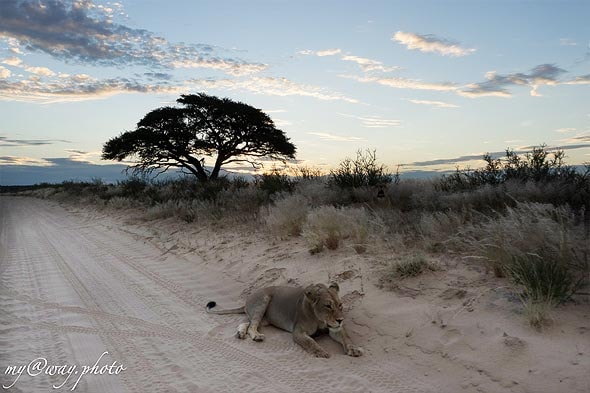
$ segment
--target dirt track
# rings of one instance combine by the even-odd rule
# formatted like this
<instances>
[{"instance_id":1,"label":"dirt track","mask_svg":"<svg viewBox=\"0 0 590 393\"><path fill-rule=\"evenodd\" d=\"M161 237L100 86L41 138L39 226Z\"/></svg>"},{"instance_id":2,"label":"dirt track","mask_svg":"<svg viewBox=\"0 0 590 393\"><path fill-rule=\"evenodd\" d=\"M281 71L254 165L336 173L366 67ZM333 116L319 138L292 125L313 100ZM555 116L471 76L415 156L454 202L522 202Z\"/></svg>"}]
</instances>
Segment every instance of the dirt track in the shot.
<instances>
[{"instance_id":1,"label":"dirt track","mask_svg":"<svg viewBox=\"0 0 590 393\"><path fill-rule=\"evenodd\" d=\"M79 373L84 366L92 366L104 351L109 351L100 361L99 366L116 362L127 369L116 375L83 375L74 391L81 392L440 392L398 364L394 358L350 358L341 354L339 347L325 340L319 342L333 354L331 359L313 359L294 344L287 333L268 328L265 343L238 340L233 337L235 327L243 319L239 316L212 316L204 313L203 304L212 299L227 305L236 305L241 286L218 273L204 269L193 256L188 260L160 250L149 243L117 229L112 221L85 219L68 212L54 203L30 198L0 197L0 383L11 385L17 376L4 375L8 366L26 365L34 359L44 357L48 366L76 365ZM25 372L8 392L47 392L67 378L63 375L29 375ZM74 385L79 374L73 374L58 391L69 391Z\"/></svg>"}]
</instances>

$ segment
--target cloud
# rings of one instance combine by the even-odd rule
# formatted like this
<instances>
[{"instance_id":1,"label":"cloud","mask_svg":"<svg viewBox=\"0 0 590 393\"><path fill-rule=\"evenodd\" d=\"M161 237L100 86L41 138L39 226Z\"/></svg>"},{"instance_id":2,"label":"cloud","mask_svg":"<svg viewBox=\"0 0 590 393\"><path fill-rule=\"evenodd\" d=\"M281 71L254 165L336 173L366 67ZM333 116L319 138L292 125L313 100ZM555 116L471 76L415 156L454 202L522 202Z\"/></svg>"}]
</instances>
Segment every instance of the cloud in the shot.
<instances>
[{"instance_id":1,"label":"cloud","mask_svg":"<svg viewBox=\"0 0 590 393\"><path fill-rule=\"evenodd\" d=\"M148 79L155 80L171 80L173 77L173 75L166 73L159 73L149 72L142 74L148 78Z\"/></svg>"},{"instance_id":2,"label":"cloud","mask_svg":"<svg viewBox=\"0 0 590 393\"><path fill-rule=\"evenodd\" d=\"M576 128L558 128L560 129L556 129L555 132L562 133L566 133L576 131Z\"/></svg>"},{"instance_id":3,"label":"cloud","mask_svg":"<svg viewBox=\"0 0 590 393\"><path fill-rule=\"evenodd\" d=\"M286 78L264 77L257 77L255 76L248 79L235 80L225 79L220 80L198 79L189 81L189 83L201 88L235 90L245 90L257 94L261 94L275 96L300 96L316 98L317 99L330 101L339 100L351 103L358 103L358 100L346 96L340 93L332 92L320 87L312 85L299 84Z\"/></svg>"},{"instance_id":4,"label":"cloud","mask_svg":"<svg viewBox=\"0 0 590 393\"><path fill-rule=\"evenodd\" d=\"M396 71L401 68L396 66L390 67L386 66L380 61L348 54L347 55L343 55L339 58L344 61L353 62L359 65L364 72L370 72L374 71L383 72L389 72ZM337 49L320 50L322 51L304 50L297 53L307 55L313 55L321 57L338 55L342 53L341 49L335 48Z\"/></svg>"},{"instance_id":5,"label":"cloud","mask_svg":"<svg viewBox=\"0 0 590 393\"><path fill-rule=\"evenodd\" d=\"M42 166L49 166L53 163L45 159L41 159L28 157L16 156L0 156L0 168L6 165L19 166L25 165ZM3 167L2 171L3 173L5 169Z\"/></svg>"},{"instance_id":6,"label":"cloud","mask_svg":"<svg viewBox=\"0 0 590 393\"><path fill-rule=\"evenodd\" d=\"M457 85L448 82L442 83L427 83L420 80L401 78L369 76L339 75L342 77L351 79L366 83L376 83L393 88L404 89L424 90L443 91L454 91L458 89Z\"/></svg>"},{"instance_id":7,"label":"cloud","mask_svg":"<svg viewBox=\"0 0 590 393\"><path fill-rule=\"evenodd\" d=\"M11 71L1 66L0 67L0 79L5 79L11 76Z\"/></svg>"},{"instance_id":8,"label":"cloud","mask_svg":"<svg viewBox=\"0 0 590 393\"><path fill-rule=\"evenodd\" d=\"M49 80L42 80L36 76L26 79L14 80L0 79L0 100L43 103L69 102L104 98L113 95L127 93L156 93L171 94L183 91L183 87L171 85L165 82L151 84L127 78L114 78L99 80L84 74L72 75L62 75Z\"/></svg>"},{"instance_id":9,"label":"cloud","mask_svg":"<svg viewBox=\"0 0 590 393\"><path fill-rule=\"evenodd\" d=\"M3 60L2 63L8 65L12 66L17 67L21 66L23 62L22 59L15 57L11 57Z\"/></svg>"},{"instance_id":10,"label":"cloud","mask_svg":"<svg viewBox=\"0 0 590 393\"><path fill-rule=\"evenodd\" d=\"M566 38L561 38L559 41L561 46L577 46L577 43L574 41L570 39Z\"/></svg>"},{"instance_id":11,"label":"cloud","mask_svg":"<svg viewBox=\"0 0 590 393\"><path fill-rule=\"evenodd\" d=\"M409 167L419 167L428 166L447 165L456 164L464 162L475 161L483 161L482 156L483 158L484 153L474 154L461 156L453 158L439 159L424 161L414 162L402 165ZM545 147L545 151L568 150L584 148L590 148L590 143L579 143L575 145ZM539 146L522 146L515 150L515 153L522 154L530 153L532 149ZM505 156L506 152L502 151L500 152L494 152L488 153L492 158L496 159ZM590 135L586 136L578 137L578 142L590 142Z\"/></svg>"},{"instance_id":12,"label":"cloud","mask_svg":"<svg viewBox=\"0 0 590 393\"><path fill-rule=\"evenodd\" d=\"M354 118L362 122L363 126L367 128L381 128L396 127L401 125L401 121L396 119L386 119L376 116L372 116L366 117L351 115L343 113L339 113L339 115L351 118Z\"/></svg>"},{"instance_id":13,"label":"cloud","mask_svg":"<svg viewBox=\"0 0 590 393\"><path fill-rule=\"evenodd\" d=\"M571 85L583 85L590 84L590 74L586 74L588 75L579 76L569 81L564 82L564 84Z\"/></svg>"},{"instance_id":14,"label":"cloud","mask_svg":"<svg viewBox=\"0 0 590 393\"><path fill-rule=\"evenodd\" d=\"M452 158L442 159L438 159L425 161L421 161L405 164L402 166L420 167L425 166L448 165L477 160L482 160L484 153L476 154L468 155ZM499 152L495 153L491 153L493 157L497 157L501 156L504 152Z\"/></svg>"},{"instance_id":15,"label":"cloud","mask_svg":"<svg viewBox=\"0 0 590 393\"><path fill-rule=\"evenodd\" d=\"M55 72L46 67L26 67L25 70L31 73L42 76L54 76Z\"/></svg>"},{"instance_id":16,"label":"cloud","mask_svg":"<svg viewBox=\"0 0 590 393\"><path fill-rule=\"evenodd\" d=\"M310 50L305 50L298 52L299 54L308 55L315 55L321 57L329 56L333 56L341 53L342 51L341 49L337 48L332 48L334 49L329 49L316 51Z\"/></svg>"},{"instance_id":17,"label":"cloud","mask_svg":"<svg viewBox=\"0 0 590 393\"><path fill-rule=\"evenodd\" d=\"M2 136L0 136L0 147L19 147L34 146L49 145L60 142L63 143L71 143L70 141L64 140L37 139L14 139Z\"/></svg>"},{"instance_id":18,"label":"cloud","mask_svg":"<svg viewBox=\"0 0 590 393\"><path fill-rule=\"evenodd\" d=\"M318 132L308 132L309 135L312 135L320 137L320 139L327 141L342 142L355 142L364 141L364 139L359 137L337 135L328 133Z\"/></svg>"},{"instance_id":19,"label":"cloud","mask_svg":"<svg viewBox=\"0 0 590 393\"><path fill-rule=\"evenodd\" d=\"M458 43L439 38L433 35L422 35L414 33L397 31L391 39L404 45L409 49L416 49L422 52L432 52L440 54L444 56L452 56L454 57L465 56L475 51L475 49L461 47Z\"/></svg>"},{"instance_id":20,"label":"cloud","mask_svg":"<svg viewBox=\"0 0 590 393\"><path fill-rule=\"evenodd\" d=\"M0 185L27 185L36 184L44 182L51 183L60 183L67 180L84 181L92 181L97 178L103 179L104 181L111 182L124 179L127 177L124 172L127 166L119 164L98 165L85 162L81 162L66 158L42 158L40 159L27 157L5 156L0 158Z\"/></svg>"},{"instance_id":21,"label":"cloud","mask_svg":"<svg viewBox=\"0 0 590 393\"><path fill-rule=\"evenodd\" d=\"M363 122L363 126L369 128L381 128L396 127L401 125L401 121L396 119L385 119L378 117L360 117L359 119Z\"/></svg>"},{"instance_id":22,"label":"cloud","mask_svg":"<svg viewBox=\"0 0 590 393\"><path fill-rule=\"evenodd\" d=\"M590 143L590 134L582 134L584 135L580 135L566 139L562 140L565 143L570 144L589 143Z\"/></svg>"},{"instance_id":23,"label":"cloud","mask_svg":"<svg viewBox=\"0 0 590 393\"><path fill-rule=\"evenodd\" d=\"M411 102L415 104L432 106L440 108L457 108L460 106L440 101L420 100L410 99L407 101Z\"/></svg>"},{"instance_id":24,"label":"cloud","mask_svg":"<svg viewBox=\"0 0 590 393\"><path fill-rule=\"evenodd\" d=\"M365 72L379 71L380 72L390 72L399 70L399 67L390 67L384 66L382 62L376 60L355 56L351 55L347 55L342 57L342 61L349 61L357 63L361 68Z\"/></svg>"},{"instance_id":25,"label":"cloud","mask_svg":"<svg viewBox=\"0 0 590 393\"><path fill-rule=\"evenodd\" d=\"M552 64L543 64L535 67L528 73L516 73L504 75L497 74L494 70L485 74L486 80L485 82L469 84L466 88L459 91L460 95L468 97L494 96L501 97L510 97L511 94L507 87L514 86L526 86L531 88L531 95L536 96L540 95L537 90L540 85L555 85L559 84L558 77L566 71Z\"/></svg>"},{"instance_id":26,"label":"cloud","mask_svg":"<svg viewBox=\"0 0 590 393\"><path fill-rule=\"evenodd\" d=\"M0 36L8 40L12 48L18 48L17 53L23 50L43 52L61 60L68 61L72 60L93 65L112 66L140 65L158 68L194 68L199 67L219 70L232 75L245 75L265 69L267 65L256 63L251 63L238 59L216 55L217 48L202 44L188 45L171 43L147 30L131 28L115 22L113 8L95 4L90 0L60 0L48 1L26 0L2 0L0 4Z\"/></svg>"}]
</instances>

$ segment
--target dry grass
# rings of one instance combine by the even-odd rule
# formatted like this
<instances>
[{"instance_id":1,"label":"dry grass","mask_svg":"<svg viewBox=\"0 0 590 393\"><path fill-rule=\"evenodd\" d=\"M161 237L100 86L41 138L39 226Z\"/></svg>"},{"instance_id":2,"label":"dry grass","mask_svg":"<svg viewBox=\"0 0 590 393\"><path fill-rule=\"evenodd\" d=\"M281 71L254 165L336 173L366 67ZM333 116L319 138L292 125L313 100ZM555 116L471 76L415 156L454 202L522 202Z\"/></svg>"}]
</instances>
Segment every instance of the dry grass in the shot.
<instances>
[{"instance_id":1,"label":"dry grass","mask_svg":"<svg viewBox=\"0 0 590 393\"><path fill-rule=\"evenodd\" d=\"M332 250L338 249L343 241L348 241L357 253L362 253L366 251L368 240L371 230L375 225L375 219L363 208L352 208L346 207L338 208L331 206L322 206L309 212L305 223L302 230L302 234L309 246L310 253L314 254L320 252L325 248Z\"/></svg>"},{"instance_id":2,"label":"dry grass","mask_svg":"<svg viewBox=\"0 0 590 393\"><path fill-rule=\"evenodd\" d=\"M393 263L386 274L391 278L403 279L410 277L415 277L423 273L428 270L436 270L435 266L422 254L416 254L404 259L402 259Z\"/></svg>"},{"instance_id":3,"label":"dry grass","mask_svg":"<svg viewBox=\"0 0 590 393\"><path fill-rule=\"evenodd\" d=\"M264 219L267 227L272 234L280 238L292 236L300 236L303 226L307 218L309 207L309 201L303 196L299 194L290 194L277 200L275 204L263 209L265 214Z\"/></svg>"}]
</instances>

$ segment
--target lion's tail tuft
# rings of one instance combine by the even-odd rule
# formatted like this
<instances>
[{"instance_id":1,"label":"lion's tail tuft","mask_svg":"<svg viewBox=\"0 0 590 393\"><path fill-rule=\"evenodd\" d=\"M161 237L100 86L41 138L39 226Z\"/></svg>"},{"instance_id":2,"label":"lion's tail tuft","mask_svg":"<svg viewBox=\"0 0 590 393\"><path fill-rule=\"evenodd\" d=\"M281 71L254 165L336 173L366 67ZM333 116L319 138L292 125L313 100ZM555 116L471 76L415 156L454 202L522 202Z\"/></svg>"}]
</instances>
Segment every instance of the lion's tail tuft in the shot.
<instances>
[{"instance_id":1,"label":"lion's tail tuft","mask_svg":"<svg viewBox=\"0 0 590 393\"><path fill-rule=\"evenodd\" d=\"M207 313L218 314L218 315L233 314L241 314L245 313L245 311L244 306L232 309L218 310L217 309L213 310L216 306L218 304L214 301L211 301L207 303L206 308Z\"/></svg>"}]
</instances>

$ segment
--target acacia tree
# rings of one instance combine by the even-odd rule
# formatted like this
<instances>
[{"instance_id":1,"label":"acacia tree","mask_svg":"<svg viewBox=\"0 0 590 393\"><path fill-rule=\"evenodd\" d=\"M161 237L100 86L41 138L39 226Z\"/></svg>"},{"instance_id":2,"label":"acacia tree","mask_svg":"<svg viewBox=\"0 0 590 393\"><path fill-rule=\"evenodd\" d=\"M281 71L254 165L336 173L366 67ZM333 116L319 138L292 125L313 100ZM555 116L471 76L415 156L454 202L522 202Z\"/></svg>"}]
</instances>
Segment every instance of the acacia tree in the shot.
<instances>
[{"instance_id":1,"label":"acacia tree","mask_svg":"<svg viewBox=\"0 0 590 393\"><path fill-rule=\"evenodd\" d=\"M163 172L171 168L180 168L193 174L201 181L217 179L222 166L234 162L247 162L257 167L257 158L267 158L284 161L295 156L296 148L282 130L276 128L271 118L260 110L249 105L226 98L220 98L201 93L194 95L182 95L177 101L182 107L162 107L149 112L139 121L135 130L125 132L107 141L103 146L102 159L120 161L129 158L137 162L129 167L138 172L149 173L155 170ZM204 165L206 157L214 157L214 165L210 171Z\"/></svg>"}]
</instances>

